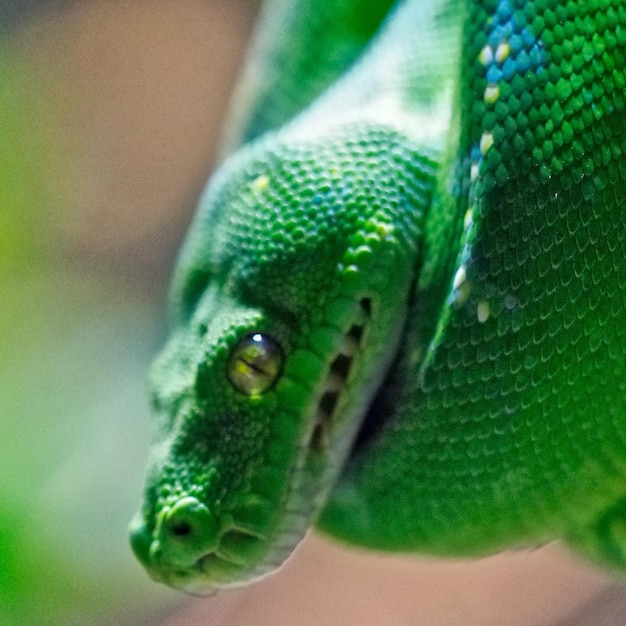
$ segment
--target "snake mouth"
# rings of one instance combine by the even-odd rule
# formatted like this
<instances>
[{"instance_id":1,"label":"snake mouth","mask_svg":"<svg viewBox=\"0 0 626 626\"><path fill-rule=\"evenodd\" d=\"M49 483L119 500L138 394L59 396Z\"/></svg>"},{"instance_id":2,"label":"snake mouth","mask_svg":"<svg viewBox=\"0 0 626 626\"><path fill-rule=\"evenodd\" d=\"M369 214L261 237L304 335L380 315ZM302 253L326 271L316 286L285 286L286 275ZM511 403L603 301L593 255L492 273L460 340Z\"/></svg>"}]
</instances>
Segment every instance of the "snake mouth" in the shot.
<instances>
[{"instance_id":1,"label":"snake mouth","mask_svg":"<svg viewBox=\"0 0 626 626\"><path fill-rule=\"evenodd\" d=\"M362 297L359 301L359 310L356 318L344 334L337 354L331 363L326 377L323 383L313 422L313 426L307 445L310 452L314 454L322 454L328 447L333 429L337 419L337 408L342 393L347 387L350 375L359 353L366 328L371 316L371 299Z\"/></svg>"},{"instance_id":2,"label":"snake mouth","mask_svg":"<svg viewBox=\"0 0 626 626\"><path fill-rule=\"evenodd\" d=\"M237 516L229 516L224 526L212 529L206 507L190 496L177 499L178 506L169 507L169 515L165 512L153 524L144 512L139 512L132 521L130 527L131 546L138 559L144 566L153 580L195 595L208 595L217 587L229 586L261 575L278 564L271 562L264 569L263 556L267 551L268 541L265 533L237 521Z\"/></svg>"},{"instance_id":3,"label":"snake mouth","mask_svg":"<svg viewBox=\"0 0 626 626\"><path fill-rule=\"evenodd\" d=\"M251 564L258 561L257 555L265 549L266 539L251 531L238 528L225 532L220 539L217 549L199 558L192 569L196 576L201 577L205 587L209 578L211 583L222 587L226 586L236 579L241 585L242 579L242 572L248 572ZM194 586L193 581L183 585L185 591ZM261 572L250 572L249 579L259 576Z\"/></svg>"},{"instance_id":4,"label":"snake mouth","mask_svg":"<svg viewBox=\"0 0 626 626\"><path fill-rule=\"evenodd\" d=\"M224 532L220 538L217 548L208 552L186 566L164 562L153 563L149 558L141 559L153 580L164 583L172 587L193 595L212 595L217 589L244 584L249 580L254 579L275 568L278 563L264 563L258 558L267 548L266 539L253 532L239 528ZM260 562L264 564L252 567Z\"/></svg>"}]
</instances>

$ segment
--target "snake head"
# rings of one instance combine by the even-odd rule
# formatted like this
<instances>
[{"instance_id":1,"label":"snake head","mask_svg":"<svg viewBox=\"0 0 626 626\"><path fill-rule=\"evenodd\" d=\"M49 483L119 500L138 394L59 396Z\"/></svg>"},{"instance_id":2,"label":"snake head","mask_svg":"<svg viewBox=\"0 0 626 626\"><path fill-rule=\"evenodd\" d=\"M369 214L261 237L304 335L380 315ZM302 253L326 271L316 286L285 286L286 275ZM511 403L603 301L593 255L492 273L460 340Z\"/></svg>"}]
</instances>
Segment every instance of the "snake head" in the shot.
<instances>
[{"instance_id":1,"label":"snake head","mask_svg":"<svg viewBox=\"0 0 626 626\"><path fill-rule=\"evenodd\" d=\"M419 258L419 242L423 207L428 204L434 165L401 134L391 128L363 125L328 136L288 143L277 136L249 147L226 162L210 184L180 258L172 292L172 326L170 339L152 369L151 384L156 423L143 507L131 524L132 547L152 578L197 594L258 576L282 563L315 520L353 444L368 405L386 374L399 342Z\"/></svg>"}]
</instances>

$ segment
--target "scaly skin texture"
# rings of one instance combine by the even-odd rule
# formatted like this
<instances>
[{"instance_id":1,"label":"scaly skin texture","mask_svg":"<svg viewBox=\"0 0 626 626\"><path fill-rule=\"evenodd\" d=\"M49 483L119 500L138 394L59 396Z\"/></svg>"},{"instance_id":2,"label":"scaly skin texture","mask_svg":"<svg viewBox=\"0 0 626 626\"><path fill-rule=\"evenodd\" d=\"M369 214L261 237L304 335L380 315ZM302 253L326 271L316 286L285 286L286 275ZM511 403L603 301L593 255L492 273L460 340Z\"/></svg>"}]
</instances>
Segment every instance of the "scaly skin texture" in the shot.
<instances>
[{"instance_id":1,"label":"scaly skin texture","mask_svg":"<svg viewBox=\"0 0 626 626\"><path fill-rule=\"evenodd\" d=\"M622 209L626 193L625 112L626 5L617 1L514 0L414 2L401 3L356 67L299 117L232 155L210 184L181 256L174 282L172 337L151 372L157 424L143 508L132 523L132 547L153 578L196 593L243 581L279 566L311 524L349 543L382 550L474 555L561 538L598 561L616 568L626 567L626 218ZM255 113L258 93L239 122L258 131Z\"/></svg>"},{"instance_id":2,"label":"scaly skin texture","mask_svg":"<svg viewBox=\"0 0 626 626\"><path fill-rule=\"evenodd\" d=\"M226 149L250 141L265 132L278 128L306 106L353 64L375 33L395 0L334 0L330 2L316 3L306 0L269 0L263 5L256 29L256 36L247 56L244 73L235 96L236 104L226 125L224 144Z\"/></svg>"}]
</instances>

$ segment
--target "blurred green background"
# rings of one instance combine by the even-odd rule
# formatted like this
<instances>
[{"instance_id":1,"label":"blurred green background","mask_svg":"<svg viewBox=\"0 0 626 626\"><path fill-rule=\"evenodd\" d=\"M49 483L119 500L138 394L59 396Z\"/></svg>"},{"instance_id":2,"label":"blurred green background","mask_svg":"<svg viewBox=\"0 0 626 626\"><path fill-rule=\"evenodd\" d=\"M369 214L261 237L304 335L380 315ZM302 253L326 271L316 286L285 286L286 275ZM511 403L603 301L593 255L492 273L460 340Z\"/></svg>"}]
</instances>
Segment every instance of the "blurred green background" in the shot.
<instances>
[{"instance_id":1,"label":"blurred green background","mask_svg":"<svg viewBox=\"0 0 626 626\"><path fill-rule=\"evenodd\" d=\"M147 623L183 597L149 581L129 550L126 527L138 504L149 441L149 419L145 388L145 370L165 336L165 296L171 265L198 195L212 166L217 132L257 3L221 0L119 2L13 2L0 5L0 624L56 624Z\"/></svg>"}]
</instances>

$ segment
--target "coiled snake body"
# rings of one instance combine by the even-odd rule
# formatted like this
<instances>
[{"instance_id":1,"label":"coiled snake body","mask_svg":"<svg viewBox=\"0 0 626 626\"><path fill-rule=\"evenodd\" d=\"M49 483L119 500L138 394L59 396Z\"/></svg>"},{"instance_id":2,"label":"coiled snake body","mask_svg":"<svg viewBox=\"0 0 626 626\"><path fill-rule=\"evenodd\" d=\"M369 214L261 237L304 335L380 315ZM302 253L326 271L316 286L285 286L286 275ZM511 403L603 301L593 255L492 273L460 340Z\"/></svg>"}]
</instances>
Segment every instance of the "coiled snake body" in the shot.
<instances>
[{"instance_id":1,"label":"coiled snake body","mask_svg":"<svg viewBox=\"0 0 626 626\"><path fill-rule=\"evenodd\" d=\"M201 591L246 580L279 566L312 524L346 542L382 550L471 556L560 538L596 560L621 569L626 563L626 158L625 110L626 4L619 0L407 0L396 5L349 0L322 3L276 0L268 9L230 133L230 145L244 144L225 161L208 186L182 252L173 284L171 338L151 371L156 426L143 507L131 525L133 549L154 578L183 589Z\"/></svg>"}]
</instances>

